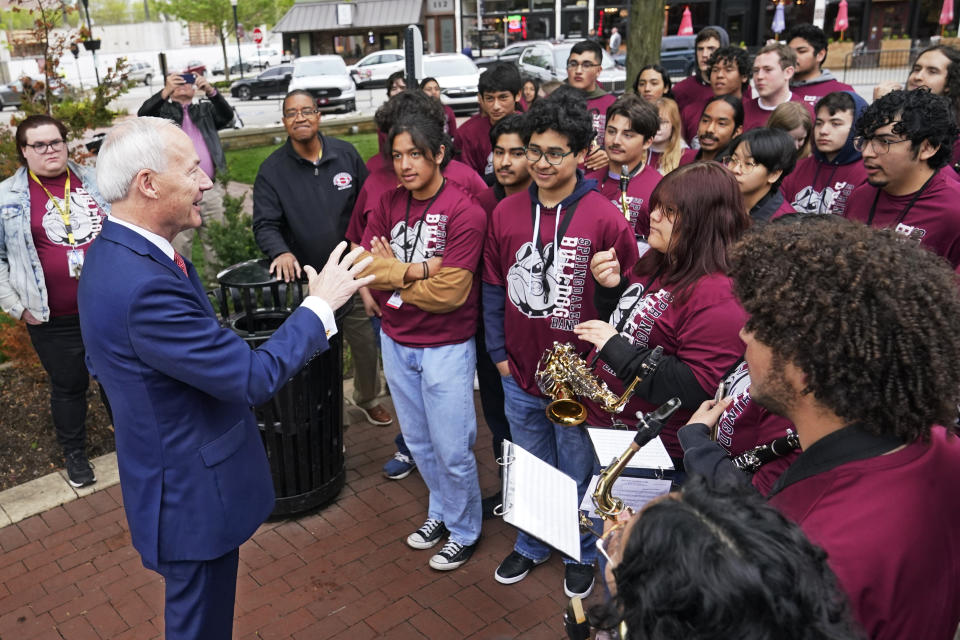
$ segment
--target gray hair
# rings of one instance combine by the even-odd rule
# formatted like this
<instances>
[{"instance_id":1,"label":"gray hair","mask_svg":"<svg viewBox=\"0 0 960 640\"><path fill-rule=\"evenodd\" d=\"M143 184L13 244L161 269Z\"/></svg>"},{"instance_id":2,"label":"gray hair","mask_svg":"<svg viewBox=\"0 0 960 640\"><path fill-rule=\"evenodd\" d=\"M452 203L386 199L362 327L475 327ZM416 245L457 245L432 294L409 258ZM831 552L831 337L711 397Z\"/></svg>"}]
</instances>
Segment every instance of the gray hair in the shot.
<instances>
[{"instance_id":1,"label":"gray hair","mask_svg":"<svg viewBox=\"0 0 960 640\"><path fill-rule=\"evenodd\" d=\"M165 135L170 129L180 130L171 120L154 117L137 117L121 123L114 127L105 138L97 158L97 185L106 201L112 203L125 199L128 195L131 184L139 171L147 169L160 173L166 169L167 161L166 149L168 140Z\"/></svg>"}]
</instances>

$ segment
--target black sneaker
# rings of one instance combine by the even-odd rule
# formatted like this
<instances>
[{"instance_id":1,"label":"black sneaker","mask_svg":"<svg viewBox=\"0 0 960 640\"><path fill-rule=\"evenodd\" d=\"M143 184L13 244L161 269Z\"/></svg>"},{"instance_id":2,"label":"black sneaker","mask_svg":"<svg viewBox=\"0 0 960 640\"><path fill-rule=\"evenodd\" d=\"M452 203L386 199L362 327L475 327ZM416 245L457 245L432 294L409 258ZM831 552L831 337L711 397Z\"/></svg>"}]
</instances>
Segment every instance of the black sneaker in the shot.
<instances>
[{"instance_id":1,"label":"black sneaker","mask_svg":"<svg viewBox=\"0 0 960 640\"><path fill-rule=\"evenodd\" d=\"M495 572L495 579L502 584L513 584L520 581L525 578L531 569L549 559L549 556L538 562L530 559L513 550L500 564Z\"/></svg>"},{"instance_id":2,"label":"black sneaker","mask_svg":"<svg viewBox=\"0 0 960 640\"><path fill-rule=\"evenodd\" d=\"M587 564L567 563L565 567L564 590L565 594L571 598L576 597L585 598L591 593L594 583L594 579L595 569L593 564Z\"/></svg>"},{"instance_id":3,"label":"black sneaker","mask_svg":"<svg viewBox=\"0 0 960 640\"><path fill-rule=\"evenodd\" d=\"M432 557L429 562L429 566L435 570L446 571L457 569L470 559L474 552L477 546L476 542L471 545L463 545L452 540L448 540L440 552Z\"/></svg>"},{"instance_id":4,"label":"black sneaker","mask_svg":"<svg viewBox=\"0 0 960 640\"><path fill-rule=\"evenodd\" d=\"M428 549L435 546L447 532L447 529L442 521L434 519L427 519L423 525L418 530L411 534L406 539L406 543L411 547L415 549Z\"/></svg>"},{"instance_id":5,"label":"black sneaker","mask_svg":"<svg viewBox=\"0 0 960 640\"><path fill-rule=\"evenodd\" d=\"M90 485L96 482L96 478L92 466L89 462L85 454L82 450L76 450L65 454L65 465L69 482L73 487L78 488Z\"/></svg>"}]
</instances>

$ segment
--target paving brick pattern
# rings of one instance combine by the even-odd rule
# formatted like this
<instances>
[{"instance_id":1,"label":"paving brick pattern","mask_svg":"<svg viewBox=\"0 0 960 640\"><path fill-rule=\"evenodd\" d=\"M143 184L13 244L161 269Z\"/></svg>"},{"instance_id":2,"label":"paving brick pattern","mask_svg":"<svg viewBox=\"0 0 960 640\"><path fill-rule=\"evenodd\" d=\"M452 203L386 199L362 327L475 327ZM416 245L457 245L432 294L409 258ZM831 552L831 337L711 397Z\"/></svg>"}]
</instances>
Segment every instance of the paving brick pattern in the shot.
<instances>
[{"instance_id":1,"label":"paving brick pattern","mask_svg":"<svg viewBox=\"0 0 960 640\"><path fill-rule=\"evenodd\" d=\"M492 578L497 564L511 550L515 531L499 519L485 521L480 546L471 561L454 572L436 572L426 565L432 552L409 549L402 539L421 524L426 514L427 490L416 472L402 481L389 481L381 475L381 466L393 452L396 426L378 427L355 421L345 433L347 448L347 485L333 505L296 519L268 522L241 548L234 633L235 639L414 638L564 638L560 616L567 600L562 591L562 565L558 554L518 584L504 587ZM0 640L145 640L162 637L163 581L158 575L143 568L130 542L119 486L114 486L0 529ZM485 496L493 492L498 482L488 429L481 423L476 449ZM360 420L359 413L347 410L348 419Z\"/></svg>"}]
</instances>

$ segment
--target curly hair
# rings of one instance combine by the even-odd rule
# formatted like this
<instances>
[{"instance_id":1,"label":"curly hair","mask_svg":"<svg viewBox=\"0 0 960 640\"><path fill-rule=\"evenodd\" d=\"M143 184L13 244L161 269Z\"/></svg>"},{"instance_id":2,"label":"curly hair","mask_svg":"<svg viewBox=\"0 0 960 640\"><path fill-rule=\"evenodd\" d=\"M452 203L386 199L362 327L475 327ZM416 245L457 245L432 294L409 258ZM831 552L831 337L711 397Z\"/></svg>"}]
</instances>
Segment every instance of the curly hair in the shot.
<instances>
[{"instance_id":1,"label":"curly hair","mask_svg":"<svg viewBox=\"0 0 960 640\"><path fill-rule=\"evenodd\" d=\"M800 23L787 30L784 36L783 41L789 44L794 38L800 38L806 41L813 49L815 54L822 51L826 53L828 49L828 39L824 31L820 28L814 25L807 23ZM824 61L820 61L821 68Z\"/></svg>"},{"instance_id":2,"label":"curly hair","mask_svg":"<svg viewBox=\"0 0 960 640\"><path fill-rule=\"evenodd\" d=\"M713 52L708 61L708 67L712 70L717 64L724 63L731 63L736 64L742 80L742 88L746 88L749 83L752 76L752 61L750 55L745 49L735 46L728 46L720 48Z\"/></svg>"},{"instance_id":3,"label":"curly hair","mask_svg":"<svg viewBox=\"0 0 960 640\"><path fill-rule=\"evenodd\" d=\"M935 95L926 90L920 89L912 91L900 90L891 92L878 99L868 106L856 123L856 136L872 137L878 129L895 122L892 132L910 140L912 152L916 155L924 140L937 149L936 153L925 161L932 169L938 169L948 164L952 155L952 146L958 134L956 119L948 99L942 96Z\"/></svg>"},{"instance_id":4,"label":"curly hair","mask_svg":"<svg viewBox=\"0 0 960 640\"><path fill-rule=\"evenodd\" d=\"M609 604L592 608L589 615L594 626L609 628L624 620L630 638L653 640L703 640L719 638L801 640L848 640L859 636L846 599L827 561L826 552L810 543L797 524L790 522L756 492L745 486L710 487L699 475L688 478L681 491L648 506L638 516L621 548L622 560L612 571L618 592Z\"/></svg>"},{"instance_id":5,"label":"curly hair","mask_svg":"<svg viewBox=\"0 0 960 640\"><path fill-rule=\"evenodd\" d=\"M524 144L528 144L533 133L541 134L550 129L565 136L572 151L576 154L588 147L595 134L593 128L593 120L587 108L586 100L582 92L572 87L565 85L560 87L546 98L536 101L524 116L525 130L523 138Z\"/></svg>"},{"instance_id":6,"label":"curly hair","mask_svg":"<svg viewBox=\"0 0 960 640\"><path fill-rule=\"evenodd\" d=\"M731 252L735 294L750 317L745 328L777 358L793 363L805 376L806 386L801 393L812 393L815 400L844 420L862 422L873 434L898 436L905 441L928 438L932 424L955 420L960 394L960 299L956 275L942 258L890 230L877 230L834 216L796 216L747 235Z\"/></svg>"}]
</instances>

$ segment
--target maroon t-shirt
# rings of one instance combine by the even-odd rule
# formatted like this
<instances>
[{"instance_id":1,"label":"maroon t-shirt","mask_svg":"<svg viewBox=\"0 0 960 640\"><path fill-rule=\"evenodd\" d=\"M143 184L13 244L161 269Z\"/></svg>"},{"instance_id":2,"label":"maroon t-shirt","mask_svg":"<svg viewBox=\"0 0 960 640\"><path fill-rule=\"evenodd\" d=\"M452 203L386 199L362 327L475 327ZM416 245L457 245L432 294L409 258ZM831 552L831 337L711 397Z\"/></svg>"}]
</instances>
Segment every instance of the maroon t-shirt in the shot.
<instances>
[{"instance_id":1,"label":"maroon t-shirt","mask_svg":"<svg viewBox=\"0 0 960 640\"><path fill-rule=\"evenodd\" d=\"M460 151L462 162L470 167L481 176L493 175L492 158L492 147L489 137L492 126L489 119L484 114L476 114L470 118L458 128L454 137L455 146Z\"/></svg>"},{"instance_id":2,"label":"maroon t-shirt","mask_svg":"<svg viewBox=\"0 0 960 640\"><path fill-rule=\"evenodd\" d=\"M649 276L638 276L630 269L629 284L608 321L632 344L641 349L663 346L665 356L674 356L689 366L701 388L712 395L723 377L744 353L746 347L738 335L746 320L746 315L733 293L731 279L720 273L708 275L697 281L682 302L673 295L672 286L664 287L659 278L650 283L649 293L643 294L644 285L649 281ZM677 430L686 423L697 407L681 407L672 417L662 431L661 437L671 457L682 457L683 452L676 435ZM621 414L629 424L640 410L645 413L657 409L656 405L634 394ZM620 381L610 367L604 364L595 370L614 393L621 396L627 385ZM610 426L610 415L591 402L587 402L590 424Z\"/></svg>"},{"instance_id":3,"label":"maroon t-shirt","mask_svg":"<svg viewBox=\"0 0 960 640\"><path fill-rule=\"evenodd\" d=\"M689 148L684 150L679 160L678 167L693 163L697 161L697 156L700 150L692 148Z\"/></svg>"},{"instance_id":4,"label":"maroon t-shirt","mask_svg":"<svg viewBox=\"0 0 960 640\"><path fill-rule=\"evenodd\" d=\"M362 246L369 250L372 236L387 236L396 259L406 263L421 262L435 256L443 257L443 268L461 268L476 273L486 231L486 215L471 196L464 193L452 181L447 181L442 191L431 206L430 200L417 200L403 187L384 194L369 219L363 237ZM479 311L479 279L474 277L468 298L463 305L448 313L429 313L405 301L398 310L382 304L382 328L391 339L406 346L421 348L461 343L476 334Z\"/></svg>"},{"instance_id":5,"label":"maroon t-shirt","mask_svg":"<svg viewBox=\"0 0 960 640\"><path fill-rule=\"evenodd\" d=\"M747 363L743 362L725 378L724 396L733 398L733 402L721 415L718 422L717 441L733 458L758 446L765 445L785 435L788 429L796 431L795 426L787 419L773 414L752 400L750 394L750 378ZM764 464L752 477L752 484L764 496L768 495L776 481L799 454L798 450Z\"/></svg>"},{"instance_id":6,"label":"maroon t-shirt","mask_svg":"<svg viewBox=\"0 0 960 640\"><path fill-rule=\"evenodd\" d=\"M569 226L558 242L561 251L555 251L554 234L558 211L541 207L539 230L540 251L534 243L531 197L527 191L506 197L494 210L484 249L484 282L506 288L504 319L505 343L511 374L525 392L542 397L535 378L535 370L542 355L555 341L572 343L578 352L585 352L589 345L577 338L573 331L575 325L598 317L593 301L595 283L588 264L596 252L614 247L625 264L634 264L638 255L634 234L621 214L606 198L596 191L588 191L580 199Z\"/></svg>"},{"instance_id":7,"label":"maroon t-shirt","mask_svg":"<svg viewBox=\"0 0 960 640\"><path fill-rule=\"evenodd\" d=\"M591 114L593 121L593 128L596 135L595 140L596 144L602 147L604 142L606 119L606 115L608 108L617 100L615 95L607 93L598 97L587 100L587 110Z\"/></svg>"},{"instance_id":8,"label":"maroon t-shirt","mask_svg":"<svg viewBox=\"0 0 960 640\"><path fill-rule=\"evenodd\" d=\"M850 196L854 189L866 182L866 173L861 160L844 165L830 165L820 162L814 155L799 161L793 171L784 179L780 189L785 199L798 212L844 215Z\"/></svg>"},{"instance_id":9,"label":"maroon t-shirt","mask_svg":"<svg viewBox=\"0 0 960 640\"><path fill-rule=\"evenodd\" d=\"M700 79L699 74L690 76L673 86L671 91L678 106L681 111L690 104L699 104L701 112L705 102L713 96L713 92L709 83L705 83Z\"/></svg>"},{"instance_id":10,"label":"maroon t-shirt","mask_svg":"<svg viewBox=\"0 0 960 640\"><path fill-rule=\"evenodd\" d=\"M638 173L630 179L627 188L627 206L630 217L628 221L637 235L645 237L649 234L649 200L652 192L662 178L656 168L648 164ZM609 173L609 168L604 168L588 174L586 178L597 180L597 190L610 200L615 207L622 212L621 194L619 181L620 175Z\"/></svg>"},{"instance_id":11,"label":"maroon t-shirt","mask_svg":"<svg viewBox=\"0 0 960 640\"><path fill-rule=\"evenodd\" d=\"M493 211L499 203L495 193L495 186L490 186L479 194L476 197L478 203L484 210L487 214L489 220L492 215Z\"/></svg>"},{"instance_id":12,"label":"maroon t-shirt","mask_svg":"<svg viewBox=\"0 0 960 640\"><path fill-rule=\"evenodd\" d=\"M832 92L845 91L855 92L854 88L850 85L838 81L834 79L830 79L823 82L819 82L797 86L791 86L791 91L798 97L797 101L802 101L812 109L821 98Z\"/></svg>"},{"instance_id":13,"label":"maroon t-shirt","mask_svg":"<svg viewBox=\"0 0 960 640\"><path fill-rule=\"evenodd\" d=\"M892 196L866 182L853 191L848 201L845 217L868 223L875 198L877 198L874 217L871 226L878 228L896 227L897 232L917 240L936 254L946 258L955 269L960 263L960 182L945 177L943 168L932 179L924 191L903 217L902 222L896 223L915 195Z\"/></svg>"},{"instance_id":14,"label":"maroon t-shirt","mask_svg":"<svg viewBox=\"0 0 960 640\"><path fill-rule=\"evenodd\" d=\"M960 531L960 504L955 491L960 481L960 438L947 435L943 427L933 427L930 443L916 442L891 453L848 463L791 484L772 497L771 504L799 525L812 542L827 551L829 564L850 600L854 614L872 640L934 639L952 640L960 619L960 543L956 532Z\"/></svg>"},{"instance_id":15,"label":"maroon t-shirt","mask_svg":"<svg viewBox=\"0 0 960 640\"><path fill-rule=\"evenodd\" d=\"M392 172L392 164L387 156L380 152L370 157L366 163L366 167L369 173L371 174L383 168L389 168Z\"/></svg>"},{"instance_id":16,"label":"maroon t-shirt","mask_svg":"<svg viewBox=\"0 0 960 640\"><path fill-rule=\"evenodd\" d=\"M28 179L29 190L31 233L43 273L51 317L78 314L77 296L78 280L71 275L67 256L72 248L61 213L40 186L32 179ZM70 171L70 187L71 191L69 217L77 249L85 253L89 245L100 232L105 214L93 198L84 188L79 176ZM59 199L62 207L67 171L56 177L38 177L54 198Z\"/></svg>"},{"instance_id":17,"label":"maroon t-shirt","mask_svg":"<svg viewBox=\"0 0 960 640\"><path fill-rule=\"evenodd\" d=\"M401 188L391 163L386 161L376 171L369 174L356 200L345 237L351 242L360 244L370 212L376 207L381 196L388 191ZM459 161L451 160L443 172L448 181L458 186L461 191L475 197L488 187L474 171Z\"/></svg>"},{"instance_id":18,"label":"maroon t-shirt","mask_svg":"<svg viewBox=\"0 0 960 640\"><path fill-rule=\"evenodd\" d=\"M446 118L445 123L445 133L452 138L456 134L457 128L456 116L450 105L443 105Z\"/></svg>"},{"instance_id":19,"label":"maroon t-shirt","mask_svg":"<svg viewBox=\"0 0 960 640\"><path fill-rule=\"evenodd\" d=\"M743 101L744 119L742 130L745 132L751 129L765 126L774 109L767 110L760 106L759 101L759 96L755 98ZM815 119L812 105L803 101L802 97L796 93L791 93L789 101L801 103L806 105L811 115L811 119Z\"/></svg>"},{"instance_id":20,"label":"maroon t-shirt","mask_svg":"<svg viewBox=\"0 0 960 640\"><path fill-rule=\"evenodd\" d=\"M687 106L681 112L682 131L683 137L688 145L692 145L693 141L698 135L698 128L705 104L705 100L703 103L694 103Z\"/></svg>"}]
</instances>

